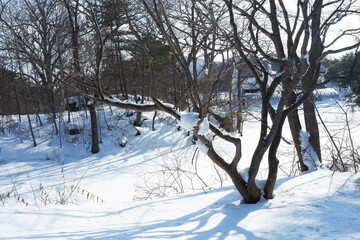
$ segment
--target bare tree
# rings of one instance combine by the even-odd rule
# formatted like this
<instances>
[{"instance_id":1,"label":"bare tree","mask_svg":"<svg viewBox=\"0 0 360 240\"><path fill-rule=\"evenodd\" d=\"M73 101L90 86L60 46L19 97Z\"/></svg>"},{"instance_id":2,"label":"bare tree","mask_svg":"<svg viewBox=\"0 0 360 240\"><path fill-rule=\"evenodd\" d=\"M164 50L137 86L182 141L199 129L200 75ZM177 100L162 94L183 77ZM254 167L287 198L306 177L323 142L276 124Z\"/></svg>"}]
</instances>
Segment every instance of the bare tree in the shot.
<instances>
[{"instance_id":1,"label":"bare tree","mask_svg":"<svg viewBox=\"0 0 360 240\"><path fill-rule=\"evenodd\" d=\"M175 5L170 1L154 0L150 1L142 0L141 4L156 26L159 33L169 46L186 81L188 88L188 95L194 110L199 113L199 121L193 130L194 135L208 147L207 155L230 176L235 186L247 203L254 203L260 200L261 190L256 184L256 176L265 153L268 149L269 174L265 189L265 198L271 198L276 179L278 162L276 155L281 139L282 127L287 117L309 98L316 87L321 86L318 82L321 61L326 55L354 48L360 43L341 49L324 51L325 47L319 52L319 48L325 44L324 35L332 24L327 24L330 20L321 21L321 11L330 5L339 4L340 0L325 4L319 1L312 3L305 1L297 2L298 10L292 18L283 2L267 1L244 1L235 5L232 1L224 1L225 5L221 4L215 5L221 8L226 6L228 11L228 18L232 28L229 39L239 55L255 77L259 85L262 98L261 103L261 130L258 144L252 158L248 179L244 179L238 172L238 164L241 158L242 144L240 139L225 134L211 123L207 118L209 111L208 99L202 98L199 85L196 63L203 42L199 39L201 28L196 24L198 15L196 11L202 11L204 2L190 1L183 1L184 5L179 4ZM87 96L95 100L117 107L139 111L165 111L181 121L180 114L167 105L162 104L152 93L153 104L142 105L126 103L111 98L99 89L99 97ZM214 148L211 135L219 137L233 144L237 150L232 162L228 162L219 155ZM175 13L183 13L184 9L188 9L188 17L190 25L182 32L181 23L175 21L179 19ZM139 41L144 49L148 50L135 24L130 21L129 25L134 35ZM282 92L278 106L274 109L270 103L270 99L279 88ZM241 25L246 27L247 38L239 38L237 21L246 22ZM276 65L278 70L275 76L271 76L263 60ZM199 130L203 122L208 122L212 133L208 135ZM129 16L131 4L122 2ZM295 89L302 82L303 90L299 95ZM151 55L147 52L149 66L152 66ZM294 93L298 95L295 100L290 100ZM330 12L329 20L334 15ZM348 2L350 8L353 2ZM192 62L192 72L189 66Z\"/></svg>"},{"instance_id":2,"label":"bare tree","mask_svg":"<svg viewBox=\"0 0 360 240\"><path fill-rule=\"evenodd\" d=\"M139 104L126 102L114 98L103 88L102 67L107 35L94 14L88 14L94 27L93 36L97 44L93 51L95 64L89 65L92 75L83 74L84 81L78 81L83 87L77 87L75 81L65 81L55 75L56 79L95 102L140 112L153 111L163 111L181 121L183 116L171 106L163 103L157 98L155 86L154 59L141 31L141 18L134 22L131 16L140 12L147 15L155 27L156 36L168 45L175 60L177 71L183 76L186 95L191 104L191 108L198 114L198 123L192 130L194 136L206 146L209 158L229 175L236 188L248 204L260 201L262 189L255 182L262 161L268 151L269 172L264 191L266 199L271 199L277 176L278 165L277 152L281 139L283 125L287 117L293 126L292 131L295 144L300 145L299 137L301 125L296 111L300 105L304 103L306 128L310 135L310 142L317 158L321 160L317 131L316 117L313 113L313 105L312 91L324 83L319 83L321 61L328 55L356 48L360 43L356 42L350 46L333 50L334 43L346 35L359 33L359 29L346 29L330 43L325 42L327 34L339 20L358 12L354 1L340 0L326 2L319 0L310 1L306 0L296 2L294 11L281 0L266 0L262 1L250 0L241 1L223 0L210 0L206 1L190 0L173 1L169 0L142 0L138 2L119 0L125 12L129 28L143 50L149 70L150 93L153 104ZM216 67L213 63L216 54L224 59L224 53L227 49L223 46L230 46L236 53L251 72L260 88L261 100L261 125L259 139L251 160L248 179L240 175L238 166L242 156L242 142L240 138L223 132L209 116L213 110L211 103L222 75L225 70L223 63L216 74L210 69ZM213 140L216 136L234 145L236 151L231 161L227 161L216 152ZM203 52L207 73L203 75L197 64ZM278 106L271 106L270 101L276 92L281 92ZM273 75L269 66L275 66L276 71ZM202 88L202 81L206 82L207 89ZM304 150L300 148L297 154L302 155ZM298 85L303 89L300 93L297 89ZM222 24L231 24L229 29ZM228 44L221 44L225 40ZM303 159L304 166L308 167ZM91 95L87 89L91 89Z\"/></svg>"},{"instance_id":3,"label":"bare tree","mask_svg":"<svg viewBox=\"0 0 360 240\"><path fill-rule=\"evenodd\" d=\"M299 145L300 122L296 111L300 103L304 102L304 110L306 129L310 134L309 140L317 158L321 161L318 127L314 110L314 101L312 92L318 83L322 58L329 54L336 53L358 47L359 41L344 49L330 50L334 42L326 46L325 41L329 29L339 20L335 17L343 18L352 13L358 13L353 1L334 1L325 3L321 1L297 1L297 8L293 14L288 6L282 1L244 1L235 3L230 0L225 2L228 7L233 33L232 39L239 54L255 76L260 87L262 98L262 129L257 149L254 154L250 168L249 177L247 188L253 196L259 196L259 190L255 184L255 178L264 152L269 146L269 174L267 183L265 187L265 197L270 198L275 181L278 162L276 153L280 140L282 126L286 116L289 116L289 121L299 156L303 154ZM275 110L268 102L277 86L282 86L282 95L278 106ZM278 71L270 83L268 71L261 63L261 59L265 59L270 63L277 66ZM249 39L240 39L238 33L238 22L246 22L249 35ZM272 124L270 132L266 131L268 113L270 113ZM359 29L346 29L339 37L346 35L350 32L357 34ZM300 97L295 90L300 83L303 87ZM307 170L303 162L302 171ZM255 66L254 62L260 63ZM267 44L266 49L263 43Z\"/></svg>"},{"instance_id":4,"label":"bare tree","mask_svg":"<svg viewBox=\"0 0 360 240\"><path fill-rule=\"evenodd\" d=\"M4 33L2 41L6 50L12 53L24 63L24 68L22 74L36 82L43 87L44 95L44 100L48 103L45 107L51 108L45 112L51 112L54 126L57 134L58 130L56 120L57 105L56 102L56 85L54 77L57 72L56 68L59 60L59 51L63 50L59 46L65 47L66 43L64 42L66 38L64 34L64 23L66 20L63 15L60 7L57 1L49 0L22 0L20 1L7 1L1 4L1 10L0 21Z\"/></svg>"}]
</instances>

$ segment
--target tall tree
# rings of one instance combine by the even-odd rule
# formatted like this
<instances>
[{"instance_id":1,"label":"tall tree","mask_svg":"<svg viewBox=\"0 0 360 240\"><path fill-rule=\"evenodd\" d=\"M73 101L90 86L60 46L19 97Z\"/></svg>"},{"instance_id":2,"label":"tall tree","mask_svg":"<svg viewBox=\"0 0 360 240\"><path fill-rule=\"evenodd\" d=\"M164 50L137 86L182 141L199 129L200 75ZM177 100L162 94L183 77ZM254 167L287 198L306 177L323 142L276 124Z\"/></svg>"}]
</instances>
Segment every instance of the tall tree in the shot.
<instances>
[{"instance_id":1,"label":"tall tree","mask_svg":"<svg viewBox=\"0 0 360 240\"><path fill-rule=\"evenodd\" d=\"M49 103L44 107L50 110L45 109L46 112L51 112L54 126L58 133L58 129L56 119L57 106L56 99L56 85L54 77L57 73L57 69L60 53L66 46L66 39L64 25L66 18L64 17L63 10L57 1L53 0L21 0L17 1L7 1L1 4L1 9L0 22L5 32L2 36L4 42L7 50L12 53L24 63L28 70L22 72L43 87L44 97L43 102Z\"/></svg>"},{"instance_id":2,"label":"tall tree","mask_svg":"<svg viewBox=\"0 0 360 240\"><path fill-rule=\"evenodd\" d=\"M339 20L353 13L358 13L353 1L339 1L325 2L318 0L313 2L307 1L297 1L295 13L291 9L290 4L282 1L237 1L225 0L229 10L230 20L233 31L232 39L239 54L255 76L260 87L262 98L262 128L257 148L253 156L250 168L247 189L257 200L261 193L255 183L255 178L263 155L268 147L269 174L267 183L265 187L265 197L270 198L275 181L278 162L276 155L280 140L282 126L286 116L288 116L294 140L299 154L304 158L304 149L300 148L300 123L296 111L299 104L303 102L306 129L310 134L309 140L312 150L305 156L314 158L308 159L307 165L314 161L321 160L320 144L312 91L317 86L320 73L321 61L329 54L337 53L357 47L359 43L339 49L332 49L335 42L349 33L358 33L360 29L347 29L340 33L339 37L329 44L325 45L327 34L330 30ZM269 83L269 75L266 69L261 65L261 59L265 59L272 64L277 66L279 70L275 77ZM282 95L278 107L274 110L270 104L269 100L276 87L282 85ZM248 31L249 39L240 39L238 35L239 24L244 25L244 21ZM295 94L295 87L301 83L303 92L299 99ZM273 123L270 132L266 131L268 123L267 116L269 112ZM304 166L302 170L307 170ZM257 62L258 66L253 63ZM316 154L312 154L314 150Z\"/></svg>"},{"instance_id":3,"label":"tall tree","mask_svg":"<svg viewBox=\"0 0 360 240\"><path fill-rule=\"evenodd\" d=\"M279 161L277 157L277 152L281 139L283 125L287 117L294 113L294 119L299 120L296 111L302 103L305 109L306 128L310 135L309 140L315 153L310 155L320 160L319 143L317 139L316 120L312 112L313 106L312 91L320 86L319 79L321 62L326 56L359 47L360 43L356 42L352 45L336 49L334 44L345 36L359 33L359 29L343 29L342 33L328 44L326 40L327 35L340 20L358 13L354 0L338 0L325 2L321 0L288 2L271 0L258 1L254 0L207 0L203 1L195 0L141 0L137 2L122 0L120 2L126 16L129 28L141 47L149 70L149 79L151 86L156 86L155 65L150 46L143 33L144 20L131 18L133 15L146 14L154 27L155 36L168 46L175 60L177 70L181 74L186 90L186 96L198 118L197 124L190 130L196 138L206 146L208 157L228 174L235 186L246 202L255 203L259 201L263 190L267 199L271 198L276 180ZM258 142L255 150L252 154L248 177L243 177L239 172L239 163L242 157L242 142L239 137L225 133L209 118L210 113L215 115L211 103L219 81L219 76L224 73L223 63L217 75L211 71L203 74L204 69L210 69L216 55L223 57L227 46L231 46L251 72L260 88L261 100L261 125ZM106 90L103 83L103 69L104 48L112 32L102 27L91 3L84 10L92 25L91 40L86 47L88 53L92 53L87 62L88 70L91 74L82 73L85 81L81 84L87 88L77 88L73 81L67 82L60 78L56 78L93 101L140 112L149 111L164 111L180 121L189 113L179 113L170 105L162 103L157 96L155 87L150 92L153 103L145 104L130 103L113 98ZM213 145L216 137L234 145L236 151L230 162L219 155ZM256 184L256 178L262 161L268 149L269 171L267 180L264 190ZM271 106L270 100L277 90L281 93L278 106ZM198 69L199 58L204 51L208 68ZM264 62L277 66L277 71L273 76ZM201 88L202 78L206 79L207 89ZM302 91L299 95L295 88L302 84ZM293 133L300 135L299 124ZM225 27L223 19L231 26ZM300 148L301 153L307 149ZM302 134L303 140L307 134ZM297 6L293 12L293 5ZM228 40L228 44L221 43ZM208 32L218 33L213 35Z\"/></svg>"},{"instance_id":4,"label":"tall tree","mask_svg":"<svg viewBox=\"0 0 360 240\"><path fill-rule=\"evenodd\" d=\"M338 49L332 49L334 41L325 46L325 37L339 15L346 18L345 9L351 13L358 13L349 9L353 8L353 1L335 1L324 3L319 0L313 2L305 1L297 1L297 10L293 15L282 1L242 1L235 4L232 0L227 0L222 4L213 5L219 10L227 9L229 22L231 26L230 33L220 27L216 21L212 21L215 27L222 29L237 52L252 73L260 87L261 98L261 127L259 139L256 149L253 154L249 170L249 178L244 178L239 174L238 167L242 154L242 139L225 134L209 121L207 117L211 110L207 99L202 97L199 87L199 76L196 62L203 46L203 42L200 37L203 29L198 25L199 13L204 11L204 1L184 0L179 2L156 0L141 0L142 10L146 12L175 57L179 68L187 85L187 93L193 108L199 115L199 121L192 131L197 138L206 145L209 158L227 173L246 202L253 203L259 201L261 194L261 189L256 183L256 177L265 154L268 149L269 174L264 190L266 198L271 198L276 179L279 160L276 155L281 139L282 128L287 116L294 111L309 98L316 87L320 86L318 82L319 72L321 62L325 56L351 49L356 48L360 43L356 43L350 46ZM96 84L97 96L86 95L91 99L117 107L139 111L164 111L181 121L181 115L169 106L161 103L152 92L153 104L138 105L111 99L101 88L101 84ZM230 163L216 153L212 140L215 135L235 145L236 153ZM150 51L141 34L137 23L130 20L129 27L141 45L147 57L148 66L153 66ZM278 70L273 79L263 63L263 59L277 66ZM293 103L289 104L291 96L300 82L303 86L303 91ZM270 104L270 100L274 93L281 88L281 95L279 103L275 108ZM124 0L120 2L126 10L127 18L130 19L130 12L134 6ZM240 38L238 33L240 26L246 28L240 29L246 33ZM342 36L355 31L347 29ZM187 16L185 25L181 14ZM211 47L211 51L218 52L217 47ZM213 88L217 81L208 86ZM208 125L210 132L203 129ZM155 80L152 73L150 80Z\"/></svg>"},{"instance_id":5,"label":"tall tree","mask_svg":"<svg viewBox=\"0 0 360 240\"><path fill-rule=\"evenodd\" d=\"M326 59L324 64L327 69L326 78L330 79L334 79L334 83L338 85L342 88L350 88L355 96L355 102L360 105L360 51L353 52L348 53L338 58L332 59Z\"/></svg>"}]
</instances>

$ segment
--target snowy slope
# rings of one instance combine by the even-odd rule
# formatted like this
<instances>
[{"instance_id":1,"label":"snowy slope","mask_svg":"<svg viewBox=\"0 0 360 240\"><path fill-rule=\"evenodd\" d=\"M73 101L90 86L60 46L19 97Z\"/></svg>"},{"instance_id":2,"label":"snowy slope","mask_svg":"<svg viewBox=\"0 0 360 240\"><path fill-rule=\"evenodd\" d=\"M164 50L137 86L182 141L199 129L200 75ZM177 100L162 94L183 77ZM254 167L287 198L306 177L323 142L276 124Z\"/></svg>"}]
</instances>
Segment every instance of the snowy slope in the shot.
<instances>
[{"instance_id":1,"label":"snowy slope","mask_svg":"<svg viewBox=\"0 0 360 240\"><path fill-rule=\"evenodd\" d=\"M191 140L186 131L177 131L174 120L162 114L155 123L156 131L151 131L151 114L143 115L148 119L143 126L137 128L141 135L136 137L136 131L129 121L135 116L127 116L122 110L104 108L97 111L102 133L101 152L94 155L89 150L90 129L86 126L79 135L71 136L67 134L68 129L88 122L83 113L74 114L72 124L62 122L62 149L58 136L54 135L51 123L43 115L44 127L33 121L38 146L33 149L25 116L21 124L11 123L0 136L0 194L12 193L0 201L0 239L360 239L360 174L332 172L323 167L319 170L290 178L292 162L292 146L282 145L279 153L281 169L274 194L275 198L269 201L262 200L254 205L243 204L240 196L226 176L213 165ZM249 118L245 125L243 160L240 165L243 170L247 167L258 136L258 121ZM344 127L341 111L334 105L325 104L319 108L331 131L339 135ZM216 149L223 156L230 159L234 151L233 147L217 139ZM356 142L360 139L359 112L349 112ZM266 178L266 160L258 176L259 180ZM284 136L290 140L288 126L284 127ZM323 130L320 126L324 146L328 144ZM59 205L63 199L67 205ZM166 187L171 181L173 188ZM125 148L119 145L126 142Z\"/></svg>"},{"instance_id":2,"label":"snowy slope","mask_svg":"<svg viewBox=\"0 0 360 240\"><path fill-rule=\"evenodd\" d=\"M38 209L34 207L22 207L12 208L6 207L1 209L0 239L153 239L360 239L359 225L360 217L360 174L340 173L333 174L326 169L296 177L279 180L275 193L277 197L270 201L263 200L255 205L241 204L238 194L232 186L223 187L207 193L197 193L148 201L111 203L100 205L62 206L54 206Z\"/></svg>"}]
</instances>

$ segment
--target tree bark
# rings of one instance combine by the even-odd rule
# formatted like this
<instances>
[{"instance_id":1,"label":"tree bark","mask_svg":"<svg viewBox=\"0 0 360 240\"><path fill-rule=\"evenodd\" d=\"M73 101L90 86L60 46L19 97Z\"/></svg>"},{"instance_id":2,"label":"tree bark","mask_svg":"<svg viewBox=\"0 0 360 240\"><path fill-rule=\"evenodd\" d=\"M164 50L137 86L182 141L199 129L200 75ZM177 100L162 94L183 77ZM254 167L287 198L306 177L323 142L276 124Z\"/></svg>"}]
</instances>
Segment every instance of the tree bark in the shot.
<instances>
[{"instance_id":1,"label":"tree bark","mask_svg":"<svg viewBox=\"0 0 360 240\"><path fill-rule=\"evenodd\" d=\"M90 113L91 124L92 142L91 152L94 154L99 152L100 151L99 144L98 128L96 112L96 104L95 102L89 105L88 104L88 108Z\"/></svg>"},{"instance_id":2,"label":"tree bark","mask_svg":"<svg viewBox=\"0 0 360 240\"><path fill-rule=\"evenodd\" d=\"M269 169L267 181L264 188L264 198L267 199L272 199L273 197L273 192L275 185L276 182L278 169L279 161L276 156L280 142L281 142L282 133L283 125L285 121L286 117L286 115L282 115L281 119L280 120L278 129L271 144L269 149L268 160Z\"/></svg>"},{"instance_id":3,"label":"tree bark","mask_svg":"<svg viewBox=\"0 0 360 240\"><path fill-rule=\"evenodd\" d=\"M297 154L300 166L300 171L303 172L308 170L308 167L304 164L303 157L303 152L301 146L300 135L301 125L300 120L297 109L296 109L288 114L288 121L293 140ZM287 106L288 107L295 103L297 98L296 93L292 92L288 101Z\"/></svg>"},{"instance_id":4,"label":"tree bark","mask_svg":"<svg viewBox=\"0 0 360 240\"><path fill-rule=\"evenodd\" d=\"M238 132L242 137L243 133L243 120L244 122L243 115L243 110L242 91L242 86L241 73L240 69L238 69L237 80L237 106L237 121L236 125ZM235 72L235 69L234 70Z\"/></svg>"},{"instance_id":5,"label":"tree bark","mask_svg":"<svg viewBox=\"0 0 360 240\"><path fill-rule=\"evenodd\" d=\"M304 114L306 129L310 134L309 141L314 150L317 155L319 161L322 162L321 156L321 152L320 139L318 125L316 117L314 102L314 100L313 96L310 96L304 103Z\"/></svg>"},{"instance_id":6,"label":"tree bark","mask_svg":"<svg viewBox=\"0 0 360 240\"><path fill-rule=\"evenodd\" d=\"M24 102L26 113L28 120L30 130L33 142L33 146L36 147L37 145L37 144L33 130L31 120L29 113L27 100L25 99L24 98Z\"/></svg>"}]
</instances>

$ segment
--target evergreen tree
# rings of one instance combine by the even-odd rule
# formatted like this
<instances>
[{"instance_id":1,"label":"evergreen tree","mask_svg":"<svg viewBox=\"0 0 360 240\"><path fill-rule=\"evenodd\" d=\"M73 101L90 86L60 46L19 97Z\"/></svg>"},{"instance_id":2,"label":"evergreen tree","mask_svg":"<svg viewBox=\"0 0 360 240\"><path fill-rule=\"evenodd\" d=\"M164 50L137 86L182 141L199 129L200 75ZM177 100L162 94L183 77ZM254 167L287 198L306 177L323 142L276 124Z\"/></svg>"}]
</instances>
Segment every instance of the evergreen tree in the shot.
<instances>
[{"instance_id":1,"label":"evergreen tree","mask_svg":"<svg viewBox=\"0 0 360 240\"><path fill-rule=\"evenodd\" d=\"M340 87L346 88L350 88L352 92L355 96L355 100L357 104L360 104L360 59L359 52L353 53L348 53L339 58L335 59L326 59L323 64L328 68L326 78L334 80L333 82Z\"/></svg>"}]
</instances>

